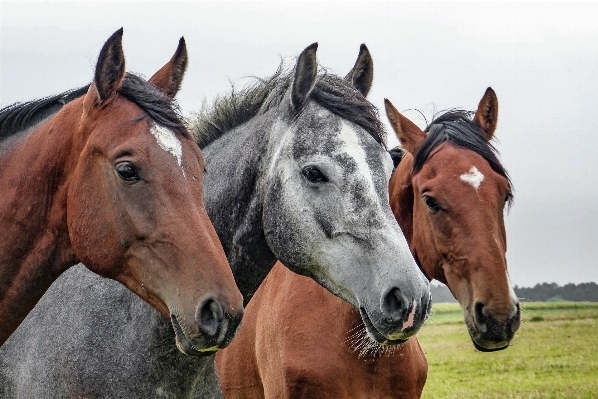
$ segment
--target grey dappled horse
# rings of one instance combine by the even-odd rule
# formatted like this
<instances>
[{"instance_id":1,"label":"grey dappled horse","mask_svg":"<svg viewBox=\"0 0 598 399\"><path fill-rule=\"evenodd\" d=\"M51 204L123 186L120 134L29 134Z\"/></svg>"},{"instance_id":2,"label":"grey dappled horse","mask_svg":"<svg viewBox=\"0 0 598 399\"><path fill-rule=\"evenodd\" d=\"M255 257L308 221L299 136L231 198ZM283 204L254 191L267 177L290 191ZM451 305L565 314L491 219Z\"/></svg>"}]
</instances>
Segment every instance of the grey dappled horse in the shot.
<instances>
[{"instance_id":1,"label":"grey dappled horse","mask_svg":"<svg viewBox=\"0 0 598 399\"><path fill-rule=\"evenodd\" d=\"M388 183L393 165L384 145L383 129L375 108L364 98L371 86L373 71L371 58L364 45L352 71L344 79L328 73L318 73L316 58L317 44L303 50L292 73L278 72L248 88L217 100L212 109L198 116L193 127L206 160L204 191L206 207L226 253L238 286L247 303L276 261L280 260L293 271L309 276L359 310L371 338L382 343L401 342L417 332L430 310L428 282L416 265L389 206ZM20 398L83 397L171 398L190 397L203 398L220 397L221 393L214 368L213 356L196 358L181 355L173 345L173 332L167 320L119 285L87 273L83 268L75 268L56 282L22 326L0 350L0 380L4 389L0 396ZM408 316L414 317L414 323L405 323Z\"/></svg>"}]
</instances>

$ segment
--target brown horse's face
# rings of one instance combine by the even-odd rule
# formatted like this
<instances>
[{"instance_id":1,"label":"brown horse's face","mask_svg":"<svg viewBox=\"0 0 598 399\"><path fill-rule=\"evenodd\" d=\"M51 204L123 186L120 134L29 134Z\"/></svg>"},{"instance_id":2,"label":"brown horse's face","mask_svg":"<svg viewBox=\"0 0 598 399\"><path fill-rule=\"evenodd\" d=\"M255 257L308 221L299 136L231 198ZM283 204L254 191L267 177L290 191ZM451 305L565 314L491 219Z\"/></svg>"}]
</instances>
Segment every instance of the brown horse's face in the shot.
<instances>
[{"instance_id":1,"label":"brown horse's face","mask_svg":"<svg viewBox=\"0 0 598 399\"><path fill-rule=\"evenodd\" d=\"M515 319L518 315L518 302L508 280L506 260L506 236L503 217L503 210L509 189L506 179L495 172L481 156L471 151L457 148L450 144L445 144L443 148L436 152L413 178L413 236L412 247L426 273L449 286L464 310L466 322L474 343L484 349L499 349L507 346L516 329Z\"/></svg>"},{"instance_id":2,"label":"brown horse's face","mask_svg":"<svg viewBox=\"0 0 598 399\"><path fill-rule=\"evenodd\" d=\"M464 311L464 317L474 344L479 350L486 351L499 350L507 347L519 325L520 318L519 303L509 282L506 260L506 236L503 215L506 200L511 196L508 180L494 170L482 156L473 151L459 147L447 142L433 150L419 171L413 175L413 157L427 136L414 125L405 121L401 130L402 140L409 146L408 153L398 166L391 180L391 204L399 222L407 227L410 246L417 260L430 279L436 279L446 284L457 299ZM405 135L413 136L409 141Z\"/></svg>"},{"instance_id":3,"label":"brown horse's face","mask_svg":"<svg viewBox=\"0 0 598 399\"><path fill-rule=\"evenodd\" d=\"M205 209L202 194L202 180L204 161L197 145L184 131L174 131L158 124L137 105L114 90L106 97L102 95L96 72L96 80L84 98L72 105L83 110L78 132L82 150L75 164L68 190L68 227L74 251L80 260L95 273L118 280L172 320L179 349L185 353L195 355L211 352L228 344L236 332L243 310L241 294L237 289L223 250Z\"/></svg>"}]
</instances>

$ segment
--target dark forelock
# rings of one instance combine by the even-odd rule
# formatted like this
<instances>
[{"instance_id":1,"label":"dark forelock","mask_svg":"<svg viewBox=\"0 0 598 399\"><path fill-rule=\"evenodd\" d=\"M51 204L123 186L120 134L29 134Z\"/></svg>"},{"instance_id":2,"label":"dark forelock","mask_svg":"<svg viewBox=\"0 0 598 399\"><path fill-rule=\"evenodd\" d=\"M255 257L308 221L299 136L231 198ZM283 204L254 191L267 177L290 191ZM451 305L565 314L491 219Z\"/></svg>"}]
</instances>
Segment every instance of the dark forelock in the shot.
<instances>
[{"instance_id":1,"label":"dark forelock","mask_svg":"<svg viewBox=\"0 0 598 399\"><path fill-rule=\"evenodd\" d=\"M425 130L428 134L423 144L414 156L413 171L414 174L420 171L427 160L436 148L447 142L459 147L471 150L483 157L490 165L495 172L507 179L510 190L513 190L512 185L509 175L498 159L498 152L494 146L487 140L481 126L473 122L471 118L474 113L469 111L457 110L451 110L443 113L432 121ZM509 199L509 205L512 198L510 194Z\"/></svg>"}]
</instances>

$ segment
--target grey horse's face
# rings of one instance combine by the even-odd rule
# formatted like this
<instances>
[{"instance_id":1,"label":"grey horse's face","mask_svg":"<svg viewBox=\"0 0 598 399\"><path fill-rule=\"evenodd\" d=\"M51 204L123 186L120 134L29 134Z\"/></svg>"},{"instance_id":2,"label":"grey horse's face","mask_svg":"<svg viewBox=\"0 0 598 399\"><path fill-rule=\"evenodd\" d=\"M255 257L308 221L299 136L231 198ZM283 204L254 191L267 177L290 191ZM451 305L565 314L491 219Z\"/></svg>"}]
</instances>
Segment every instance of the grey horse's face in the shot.
<instances>
[{"instance_id":1,"label":"grey horse's face","mask_svg":"<svg viewBox=\"0 0 598 399\"><path fill-rule=\"evenodd\" d=\"M407 243L390 209L388 195L388 184L393 166L390 156L382 146L362 128L337 116L312 100L290 124L279 118L274 130L275 140L271 140L263 185L264 199L264 229L271 251L291 270L313 278L329 290L359 309L370 337L381 343L394 343L407 339L420 328L430 309L429 284L412 257Z\"/></svg>"}]
</instances>

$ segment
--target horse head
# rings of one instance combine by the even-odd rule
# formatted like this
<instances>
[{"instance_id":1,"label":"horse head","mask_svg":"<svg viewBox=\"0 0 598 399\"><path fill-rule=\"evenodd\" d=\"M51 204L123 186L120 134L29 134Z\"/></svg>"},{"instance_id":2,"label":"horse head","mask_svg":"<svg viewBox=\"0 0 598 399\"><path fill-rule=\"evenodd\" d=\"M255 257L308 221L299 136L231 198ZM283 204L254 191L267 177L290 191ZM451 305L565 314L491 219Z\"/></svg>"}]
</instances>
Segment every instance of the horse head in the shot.
<instances>
[{"instance_id":1,"label":"horse head","mask_svg":"<svg viewBox=\"0 0 598 399\"><path fill-rule=\"evenodd\" d=\"M359 310L369 336L379 343L388 344L402 342L419 330L430 311L429 284L411 256L407 242L390 209L388 198L388 182L394 167L384 145L384 131L375 109L364 97L372 86L373 64L366 47L362 46L357 62L345 79L331 74L319 74L316 56L317 44L313 43L302 52L276 111L274 125L269 142L265 175L262 181L264 228L269 247L279 260L293 271L310 277Z\"/></svg>"},{"instance_id":2,"label":"horse head","mask_svg":"<svg viewBox=\"0 0 598 399\"><path fill-rule=\"evenodd\" d=\"M202 177L204 170L204 160L198 147L173 108L172 99L179 89L187 63L187 53L183 38L173 58L148 81L125 72L121 29L108 39L100 53L94 79L82 101L67 104L64 111L68 115L78 114L75 140L82 149L80 156L72 161L72 174L68 187L67 211L69 236L76 256L91 270L103 276L118 280L171 319L176 335L177 345L182 352L193 355L209 353L228 344L236 331L243 313L242 297L236 286L224 252L206 212L202 195Z\"/></svg>"},{"instance_id":3,"label":"horse head","mask_svg":"<svg viewBox=\"0 0 598 399\"><path fill-rule=\"evenodd\" d=\"M385 100L386 113L406 153L398 165L390 184L390 199L393 212L405 232L416 260L430 279L436 279L447 285L462 307L466 323L473 343L481 351L499 350L507 347L519 326L520 320L519 302L509 282L506 258L506 234L503 215L504 209L512 199L512 188L507 173L498 160L490 143L497 125L498 101L493 89L487 88L472 121L465 112L448 112L433 121L425 132L397 111L390 101Z\"/></svg>"}]
</instances>

